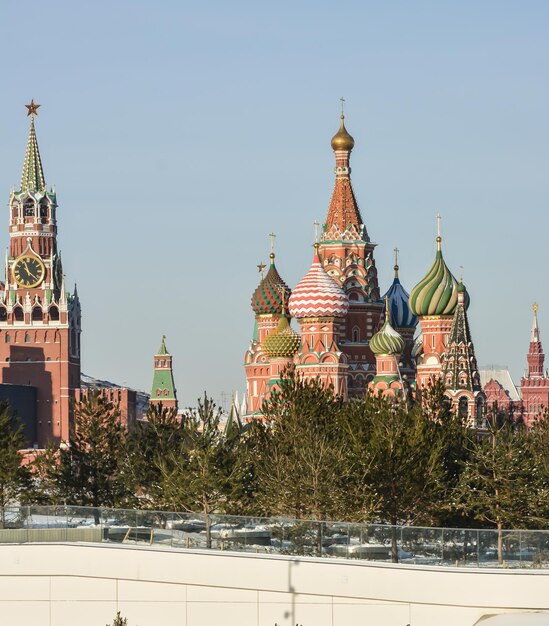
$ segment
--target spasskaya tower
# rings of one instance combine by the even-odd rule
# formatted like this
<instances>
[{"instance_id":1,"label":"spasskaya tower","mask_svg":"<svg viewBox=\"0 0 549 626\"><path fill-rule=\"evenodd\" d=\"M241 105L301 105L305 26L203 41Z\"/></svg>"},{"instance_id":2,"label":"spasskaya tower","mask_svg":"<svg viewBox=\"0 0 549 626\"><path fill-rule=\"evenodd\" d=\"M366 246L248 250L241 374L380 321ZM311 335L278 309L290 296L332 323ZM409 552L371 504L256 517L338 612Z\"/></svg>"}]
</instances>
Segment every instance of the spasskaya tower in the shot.
<instances>
[{"instance_id":1,"label":"spasskaya tower","mask_svg":"<svg viewBox=\"0 0 549 626\"><path fill-rule=\"evenodd\" d=\"M27 397L24 414L18 413L25 426L30 445L44 447L47 442L59 443L68 440L75 389L80 387L80 346L81 316L79 299L75 288L71 295L66 291L61 259L57 244L57 204L55 190L47 190L35 130L35 118L39 105L32 101L27 107L30 120L30 129L19 190L11 191L9 202L9 246L5 261L5 285L0 304L0 362L2 383L19 386L12 388Z\"/></svg>"}]
</instances>

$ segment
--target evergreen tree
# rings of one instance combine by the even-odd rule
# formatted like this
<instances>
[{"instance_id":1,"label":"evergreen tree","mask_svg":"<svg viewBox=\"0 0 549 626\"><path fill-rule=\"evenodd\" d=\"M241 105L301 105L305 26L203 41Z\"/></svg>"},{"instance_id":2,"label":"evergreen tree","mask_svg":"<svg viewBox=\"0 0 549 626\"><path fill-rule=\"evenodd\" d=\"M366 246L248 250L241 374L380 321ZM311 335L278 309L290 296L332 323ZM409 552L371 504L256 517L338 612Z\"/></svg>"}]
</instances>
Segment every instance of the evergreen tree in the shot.
<instances>
[{"instance_id":1,"label":"evergreen tree","mask_svg":"<svg viewBox=\"0 0 549 626\"><path fill-rule=\"evenodd\" d=\"M7 403L1 403L0 408L0 526L2 529L5 524L5 507L18 503L28 490L30 477L28 467L21 465L21 457L19 450L26 446L22 426L18 424L16 420L10 416L9 409Z\"/></svg>"},{"instance_id":2,"label":"evergreen tree","mask_svg":"<svg viewBox=\"0 0 549 626\"><path fill-rule=\"evenodd\" d=\"M476 520L496 527L498 531L498 561L503 563L503 529L522 527L533 528L545 521L544 516L540 514L540 504L546 495L544 491L530 437L524 428L517 428L514 424L507 421L501 425L491 423L489 437L479 437L472 431L468 434L467 441L469 456L455 491L455 505Z\"/></svg>"},{"instance_id":3,"label":"evergreen tree","mask_svg":"<svg viewBox=\"0 0 549 626\"><path fill-rule=\"evenodd\" d=\"M275 390L261 408L266 422L256 425L253 435L257 441L255 448L260 454L255 465L258 484L258 500L263 511L268 514L291 516L299 519L304 517L323 520L343 515L343 494L345 489L346 447L338 422L338 414L342 406L341 399L334 397L333 388L325 389L319 380L304 380L291 371L281 378L279 390Z\"/></svg>"},{"instance_id":4,"label":"evergreen tree","mask_svg":"<svg viewBox=\"0 0 549 626\"><path fill-rule=\"evenodd\" d=\"M146 415L146 419L139 421L127 435L123 451L123 457L121 469L122 479L129 493L135 494L139 508L156 508L162 505L163 499L161 491L161 467L164 460L169 453L180 448L185 431L175 409L166 407L160 403L150 405Z\"/></svg>"},{"instance_id":5,"label":"evergreen tree","mask_svg":"<svg viewBox=\"0 0 549 626\"><path fill-rule=\"evenodd\" d=\"M48 491L54 490L44 495L54 501L63 501L68 504L97 507L105 506L110 507L126 504L132 495L122 480L120 469L122 449L126 432L120 421L120 413L118 408L97 391L92 391L75 405L75 419L70 432L70 439L67 445L61 447L56 455L50 452L38 462L44 486ZM99 522L99 514L97 510L95 521Z\"/></svg>"},{"instance_id":6,"label":"evergreen tree","mask_svg":"<svg viewBox=\"0 0 549 626\"><path fill-rule=\"evenodd\" d=\"M122 617L120 612L118 611L116 616L112 624L108 624L105 626L128 626L128 622L127 618Z\"/></svg>"},{"instance_id":7,"label":"evergreen tree","mask_svg":"<svg viewBox=\"0 0 549 626\"><path fill-rule=\"evenodd\" d=\"M438 426L417 403L412 409L406 405L384 397L368 395L366 399L346 405L346 435L350 444L353 461L351 465L356 475L350 483L354 485L356 513L369 517L373 515L392 525L425 523L431 520L438 503L445 473L442 438ZM396 528L394 528L392 539L392 561L398 561Z\"/></svg>"},{"instance_id":8,"label":"evergreen tree","mask_svg":"<svg viewBox=\"0 0 549 626\"><path fill-rule=\"evenodd\" d=\"M201 511L205 519L207 548L211 547L210 515L215 512L222 511L226 505L237 465L236 447L233 438L226 438L220 428L221 410L204 393L204 398L198 400L198 407L185 412L183 427L183 435L177 448L170 451L162 460L160 489L164 506L172 510L183 510L191 512Z\"/></svg>"}]
</instances>

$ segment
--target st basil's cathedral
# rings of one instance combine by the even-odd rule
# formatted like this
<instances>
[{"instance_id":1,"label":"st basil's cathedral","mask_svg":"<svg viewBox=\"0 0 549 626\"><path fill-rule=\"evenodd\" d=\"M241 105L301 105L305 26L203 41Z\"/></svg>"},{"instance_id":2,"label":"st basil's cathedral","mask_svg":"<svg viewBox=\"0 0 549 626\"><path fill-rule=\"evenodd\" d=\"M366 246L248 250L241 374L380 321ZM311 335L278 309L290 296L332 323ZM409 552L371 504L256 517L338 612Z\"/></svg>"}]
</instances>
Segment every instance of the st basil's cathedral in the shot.
<instances>
[{"instance_id":1,"label":"st basil's cathedral","mask_svg":"<svg viewBox=\"0 0 549 626\"><path fill-rule=\"evenodd\" d=\"M431 377L441 377L453 406L468 423L478 426L483 422L486 405L467 316L469 296L463 283L455 278L443 259L439 220L436 257L424 278L408 293L399 280L398 255L395 260L393 282L382 297L380 290L372 243L358 206L351 182L350 156L356 142L346 129L342 112L339 129L330 142L335 158L335 184L327 215L316 243L310 269L291 291L276 269L274 249L271 245L270 266L252 295L252 308L255 314L254 334L245 358L247 389L244 416L249 419L260 415L263 402L278 385L282 371L291 366L305 379L317 378L344 398L361 397L368 390L395 397L414 393L427 385ZM291 326L291 318L295 318L299 326L299 334Z\"/></svg>"}]
</instances>

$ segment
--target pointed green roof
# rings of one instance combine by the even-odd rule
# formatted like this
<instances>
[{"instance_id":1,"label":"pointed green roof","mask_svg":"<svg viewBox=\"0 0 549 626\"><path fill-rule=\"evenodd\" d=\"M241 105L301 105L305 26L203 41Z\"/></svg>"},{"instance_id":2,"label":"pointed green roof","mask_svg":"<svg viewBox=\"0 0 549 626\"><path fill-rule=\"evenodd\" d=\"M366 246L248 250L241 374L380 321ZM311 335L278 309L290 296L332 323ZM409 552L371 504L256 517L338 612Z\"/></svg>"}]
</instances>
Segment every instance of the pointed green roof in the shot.
<instances>
[{"instance_id":1,"label":"pointed green roof","mask_svg":"<svg viewBox=\"0 0 549 626\"><path fill-rule=\"evenodd\" d=\"M34 115L31 115L29 135L25 156L21 179L20 191L42 192L46 192L46 185L40 155L36 135L34 121Z\"/></svg>"},{"instance_id":2,"label":"pointed green roof","mask_svg":"<svg viewBox=\"0 0 549 626\"><path fill-rule=\"evenodd\" d=\"M156 354L159 355L168 355L170 354L167 350L165 342L166 337L163 334L160 347Z\"/></svg>"}]
</instances>

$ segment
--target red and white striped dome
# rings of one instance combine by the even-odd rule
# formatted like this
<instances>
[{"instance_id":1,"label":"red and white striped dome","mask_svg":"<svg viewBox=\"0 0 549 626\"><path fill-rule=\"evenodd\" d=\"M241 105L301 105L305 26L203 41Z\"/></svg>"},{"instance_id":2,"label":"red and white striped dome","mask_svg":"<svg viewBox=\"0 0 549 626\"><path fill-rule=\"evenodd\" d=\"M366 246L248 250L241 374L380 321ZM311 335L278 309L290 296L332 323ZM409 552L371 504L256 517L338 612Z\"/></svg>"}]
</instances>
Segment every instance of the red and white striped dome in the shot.
<instances>
[{"instance_id":1,"label":"red and white striped dome","mask_svg":"<svg viewBox=\"0 0 549 626\"><path fill-rule=\"evenodd\" d=\"M326 273L321 264L319 257L315 254L313 262L308 272L295 288L289 300L289 309L291 316L298 319L313 317L343 317L347 314L349 307L349 300L343 289Z\"/></svg>"}]
</instances>

